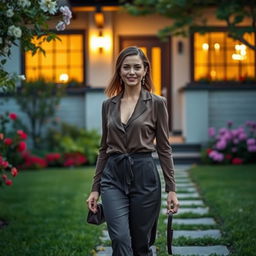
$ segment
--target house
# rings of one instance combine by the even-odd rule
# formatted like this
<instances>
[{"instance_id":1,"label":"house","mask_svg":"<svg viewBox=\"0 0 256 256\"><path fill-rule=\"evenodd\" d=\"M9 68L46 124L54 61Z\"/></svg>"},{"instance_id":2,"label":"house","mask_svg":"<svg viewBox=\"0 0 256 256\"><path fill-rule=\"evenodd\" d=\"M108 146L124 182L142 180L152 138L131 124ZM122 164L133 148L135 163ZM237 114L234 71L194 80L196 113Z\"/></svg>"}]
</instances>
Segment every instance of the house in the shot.
<instances>
[{"instance_id":1,"label":"house","mask_svg":"<svg viewBox=\"0 0 256 256\"><path fill-rule=\"evenodd\" d=\"M157 31L172 22L170 19L157 15L153 15L134 17L122 10L117 1L94 1L70 0L73 16L72 22L65 31L58 33L63 42L55 42L45 45L47 57L39 55L33 57L28 53L24 55L15 47L11 58L7 65L9 70L25 75L29 79L35 79L41 75L58 83L71 82L85 85L85 87L76 87L68 89L68 94L62 101L57 114L63 120L88 129L101 129L101 102L105 99L104 90L110 80L114 66L114 61L120 50L130 45L137 45L146 53L152 64L152 74L155 87L155 93L166 97L168 101L169 125L172 136L177 136L187 143L194 143L203 144L208 141L208 127L214 127L219 128L225 126L228 120L232 120L235 126L242 125L246 120L256 120L256 52L250 49L241 43L227 37L225 24L215 19L211 8L209 8L207 16L211 19L210 25L213 31L202 35L196 32L190 37L169 37L166 42L162 42L156 35ZM0 113L6 109L18 112L18 107L11 98L0 110ZM255 33L245 35L250 42L255 44ZM245 26L251 23L248 19L242 24ZM54 30L54 22L51 25Z\"/></svg>"}]
</instances>

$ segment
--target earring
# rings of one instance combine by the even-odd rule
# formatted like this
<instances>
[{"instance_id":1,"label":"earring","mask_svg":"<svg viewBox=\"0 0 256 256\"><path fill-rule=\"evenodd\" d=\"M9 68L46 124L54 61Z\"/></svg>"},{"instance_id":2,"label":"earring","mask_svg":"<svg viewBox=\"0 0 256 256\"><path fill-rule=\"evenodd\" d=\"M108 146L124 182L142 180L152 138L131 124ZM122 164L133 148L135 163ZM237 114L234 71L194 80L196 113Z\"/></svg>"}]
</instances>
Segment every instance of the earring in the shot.
<instances>
[{"instance_id":1,"label":"earring","mask_svg":"<svg viewBox=\"0 0 256 256\"><path fill-rule=\"evenodd\" d=\"M142 84L144 87L145 83L145 75L142 80Z\"/></svg>"}]
</instances>

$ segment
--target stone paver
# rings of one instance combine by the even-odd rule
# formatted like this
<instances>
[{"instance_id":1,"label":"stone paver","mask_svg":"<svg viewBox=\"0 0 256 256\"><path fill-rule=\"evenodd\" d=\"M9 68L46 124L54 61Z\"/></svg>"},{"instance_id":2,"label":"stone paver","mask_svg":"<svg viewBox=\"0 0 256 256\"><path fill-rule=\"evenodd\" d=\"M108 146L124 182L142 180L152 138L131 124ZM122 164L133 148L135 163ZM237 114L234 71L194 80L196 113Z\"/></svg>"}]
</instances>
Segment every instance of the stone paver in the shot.
<instances>
[{"instance_id":1,"label":"stone paver","mask_svg":"<svg viewBox=\"0 0 256 256\"><path fill-rule=\"evenodd\" d=\"M174 254L185 256L197 255L198 256L208 256L215 253L218 255L224 256L229 255L229 252L226 246L222 245L217 245L213 246L172 246L173 255Z\"/></svg>"},{"instance_id":2,"label":"stone paver","mask_svg":"<svg viewBox=\"0 0 256 256\"><path fill-rule=\"evenodd\" d=\"M177 194L177 198L179 199L183 198L181 199L188 198L199 198L200 196L198 192L193 192L191 193L175 193ZM162 197L163 199L167 199L167 195L169 194L166 193L162 193Z\"/></svg>"},{"instance_id":3,"label":"stone paver","mask_svg":"<svg viewBox=\"0 0 256 256\"><path fill-rule=\"evenodd\" d=\"M178 187L176 192L179 193L181 192L179 191L190 192L197 192L196 188L192 187L184 187L182 188Z\"/></svg>"},{"instance_id":4,"label":"stone paver","mask_svg":"<svg viewBox=\"0 0 256 256\"><path fill-rule=\"evenodd\" d=\"M112 249L111 247L107 247L99 246L96 248L98 252L97 252L96 256L111 256L112 254ZM154 246L152 246L153 256L156 256L156 247Z\"/></svg>"},{"instance_id":5,"label":"stone paver","mask_svg":"<svg viewBox=\"0 0 256 256\"><path fill-rule=\"evenodd\" d=\"M214 219L212 218L204 217L206 218L194 218L186 219L188 218L183 218L177 219L179 218L173 218L173 222L171 223L175 224L192 225L216 225L216 223ZM167 219L163 221L165 222L163 223L167 223Z\"/></svg>"},{"instance_id":6,"label":"stone paver","mask_svg":"<svg viewBox=\"0 0 256 256\"><path fill-rule=\"evenodd\" d=\"M215 239L220 238L221 238L221 234L219 230L217 229L210 229L208 230L174 230L173 234L173 238L175 239L180 237L193 238L201 238L210 237Z\"/></svg>"},{"instance_id":7,"label":"stone paver","mask_svg":"<svg viewBox=\"0 0 256 256\"><path fill-rule=\"evenodd\" d=\"M176 184L176 188L190 187L195 187L195 184L191 182L189 183L178 183Z\"/></svg>"},{"instance_id":8,"label":"stone paver","mask_svg":"<svg viewBox=\"0 0 256 256\"><path fill-rule=\"evenodd\" d=\"M177 216L180 214L187 213L201 214L205 214L209 213L209 208L207 207L199 207L195 208L181 208L177 211L179 212L174 215ZM162 211L162 214L166 214L166 209L164 208L160 211Z\"/></svg>"},{"instance_id":9,"label":"stone paver","mask_svg":"<svg viewBox=\"0 0 256 256\"><path fill-rule=\"evenodd\" d=\"M204 205L204 202L201 200L179 200L180 206L180 207L185 206L195 205L196 206L200 206Z\"/></svg>"}]
</instances>

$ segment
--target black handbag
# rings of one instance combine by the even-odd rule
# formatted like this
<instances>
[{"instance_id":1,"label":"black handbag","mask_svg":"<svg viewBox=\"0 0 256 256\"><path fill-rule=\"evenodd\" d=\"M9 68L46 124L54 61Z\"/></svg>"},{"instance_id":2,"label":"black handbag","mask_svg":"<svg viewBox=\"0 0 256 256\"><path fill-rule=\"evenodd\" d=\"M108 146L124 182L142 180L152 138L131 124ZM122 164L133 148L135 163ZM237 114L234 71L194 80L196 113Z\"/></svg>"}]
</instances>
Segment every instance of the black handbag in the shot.
<instances>
[{"instance_id":1,"label":"black handbag","mask_svg":"<svg viewBox=\"0 0 256 256\"><path fill-rule=\"evenodd\" d=\"M172 242L173 236L172 221L173 215L170 211L168 214L167 232L167 244L168 254L171 254L172 256Z\"/></svg>"},{"instance_id":2,"label":"black handbag","mask_svg":"<svg viewBox=\"0 0 256 256\"><path fill-rule=\"evenodd\" d=\"M105 219L103 209L103 205L101 203L97 203L97 211L98 212L94 213L90 210L88 212L87 218L87 222L90 224L99 225L105 222Z\"/></svg>"}]
</instances>

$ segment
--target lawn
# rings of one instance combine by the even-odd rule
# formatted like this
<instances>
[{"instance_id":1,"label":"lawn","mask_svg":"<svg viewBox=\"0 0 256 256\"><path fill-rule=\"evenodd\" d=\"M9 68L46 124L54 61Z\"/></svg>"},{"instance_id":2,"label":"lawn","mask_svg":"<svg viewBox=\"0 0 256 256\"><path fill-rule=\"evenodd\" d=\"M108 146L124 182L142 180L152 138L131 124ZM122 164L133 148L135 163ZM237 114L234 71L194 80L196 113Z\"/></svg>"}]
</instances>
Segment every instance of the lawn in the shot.
<instances>
[{"instance_id":1,"label":"lawn","mask_svg":"<svg viewBox=\"0 0 256 256\"><path fill-rule=\"evenodd\" d=\"M85 202L91 187L92 177L94 172L93 168L81 168L77 169L57 169L34 171L27 171L21 172L18 176L13 179L14 183L13 187L8 187L0 188L0 219L4 219L8 221L8 225L0 230L0 255L9 256L68 256L91 255L91 252L96 245L100 244L99 239L103 225L99 226L90 225L86 223L87 209Z\"/></svg>"},{"instance_id":2,"label":"lawn","mask_svg":"<svg viewBox=\"0 0 256 256\"><path fill-rule=\"evenodd\" d=\"M256 165L234 166L222 166L199 166L191 169L190 172L192 178L197 185L200 192L207 205L210 206L210 212L217 220L219 224L218 227L223 231L223 235L232 252L232 256L254 256L256 251L256 213L255 209L256 205Z\"/></svg>"}]
</instances>

